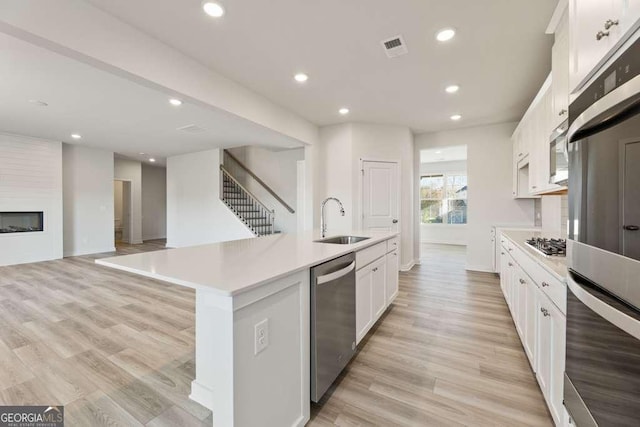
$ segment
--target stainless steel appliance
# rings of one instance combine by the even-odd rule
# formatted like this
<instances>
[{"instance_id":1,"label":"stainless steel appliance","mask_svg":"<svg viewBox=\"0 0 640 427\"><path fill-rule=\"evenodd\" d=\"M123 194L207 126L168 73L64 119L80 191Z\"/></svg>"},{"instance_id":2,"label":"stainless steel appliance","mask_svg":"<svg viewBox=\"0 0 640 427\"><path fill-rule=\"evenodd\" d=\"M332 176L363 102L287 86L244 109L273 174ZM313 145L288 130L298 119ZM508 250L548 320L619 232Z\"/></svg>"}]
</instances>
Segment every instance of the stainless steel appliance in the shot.
<instances>
[{"instance_id":1,"label":"stainless steel appliance","mask_svg":"<svg viewBox=\"0 0 640 427\"><path fill-rule=\"evenodd\" d=\"M312 402L318 402L343 369L355 354L356 346L355 253L350 253L315 267L311 268L311 398Z\"/></svg>"},{"instance_id":2,"label":"stainless steel appliance","mask_svg":"<svg viewBox=\"0 0 640 427\"><path fill-rule=\"evenodd\" d=\"M567 303L567 340L564 397L565 406L578 427L593 426L640 426L640 41L636 41L571 104L569 114L569 238L567 250L569 271Z\"/></svg>"},{"instance_id":3,"label":"stainless steel appliance","mask_svg":"<svg viewBox=\"0 0 640 427\"><path fill-rule=\"evenodd\" d=\"M533 237L525 242L542 255L546 257L564 257L566 254L566 239L545 238L537 237Z\"/></svg>"},{"instance_id":4,"label":"stainless steel appliance","mask_svg":"<svg viewBox=\"0 0 640 427\"><path fill-rule=\"evenodd\" d=\"M567 140L568 120L565 120L559 127L554 130L550 138L550 175L549 182L553 184L562 185L566 185L568 178L568 147Z\"/></svg>"}]
</instances>

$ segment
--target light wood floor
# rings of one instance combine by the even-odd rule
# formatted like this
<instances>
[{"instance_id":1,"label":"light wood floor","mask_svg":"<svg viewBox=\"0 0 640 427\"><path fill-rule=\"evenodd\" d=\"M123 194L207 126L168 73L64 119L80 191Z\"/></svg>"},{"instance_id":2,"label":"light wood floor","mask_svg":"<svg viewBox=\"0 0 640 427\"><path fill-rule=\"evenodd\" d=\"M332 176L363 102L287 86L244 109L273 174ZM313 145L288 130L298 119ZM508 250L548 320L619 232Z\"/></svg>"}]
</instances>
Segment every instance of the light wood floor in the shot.
<instances>
[{"instance_id":1,"label":"light wood floor","mask_svg":"<svg viewBox=\"0 0 640 427\"><path fill-rule=\"evenodd\" d=\"M528 425L535 426L551 426L552 421L525 355L500 290L498 277L494 274L465 272L465 247L438 245L423 245L422 264L401 275L399 295L384 317L359 346L359 352L321 404L312 406L312 426L344 425L467 426L495 425L506 426Z\"/></svg>"},{"instance_id":2,"label":"light wood floor","mask_svg":"<svg viewBox=\"0 0 640 427\"><path fill-rule=\"evenodd\" d=\"M211 412L188 398L194 373L194 291L94 265L93 260L102 255L0 268L0 404L64 405L67 426L137 426L189 426L212 425ZM551 425L551 421L515 331L494 275L464 272L464 253L455 247L428 246L427 261L401 276L400 293L392 307L360 346L360 351L320 406L313 404L311 425L421 425ZM165 242L157 241L134 246L122 245L117 250L121 254L161 249Z\"/></svg>"}]
</instances>

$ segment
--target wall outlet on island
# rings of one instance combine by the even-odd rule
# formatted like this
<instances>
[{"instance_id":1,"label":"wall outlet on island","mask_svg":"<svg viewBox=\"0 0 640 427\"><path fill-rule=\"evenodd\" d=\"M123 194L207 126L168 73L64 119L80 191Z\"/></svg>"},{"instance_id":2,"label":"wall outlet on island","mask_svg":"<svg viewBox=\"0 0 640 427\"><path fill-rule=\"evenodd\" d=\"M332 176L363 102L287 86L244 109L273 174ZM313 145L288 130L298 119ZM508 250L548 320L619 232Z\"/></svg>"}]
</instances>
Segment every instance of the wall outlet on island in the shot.
<instances>
[{"instance_id":1,"label":"wall outlet on island","mask_svg":"<svg viewBox=\"0 0 640 427\"><path fill-rule=\"evenodd\" d=\"M265 319L258 323L254 326L255 346L255 355L256 355L263 351L268 346L269 342L269 338L268 319Z\"/></svg>"}]
</instances>

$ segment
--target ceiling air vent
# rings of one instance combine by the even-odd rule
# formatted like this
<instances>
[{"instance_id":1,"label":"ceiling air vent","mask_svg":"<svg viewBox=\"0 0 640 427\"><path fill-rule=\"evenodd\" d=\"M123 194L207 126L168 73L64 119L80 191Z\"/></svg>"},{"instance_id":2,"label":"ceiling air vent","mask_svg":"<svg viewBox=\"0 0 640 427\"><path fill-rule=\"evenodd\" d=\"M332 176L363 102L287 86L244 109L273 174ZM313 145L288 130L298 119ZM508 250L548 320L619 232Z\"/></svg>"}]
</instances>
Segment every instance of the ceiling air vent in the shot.
<instances>
[{"instance_id":1,"label":"ceiling air vent","mask_svg":"<svg viewBox=\"0 0 640 427\"><path fill-rule=\"evenodd\" d=\"M401 35L399 35L392 38L385 40L381 42L387 56L391 58L406 54L408 51L405 43Z\"/></svg>"},{"instance_id":2,"label":"ceiling air vent","mask_svg":"<svg viewBox=\"0 0 640 427\"><path fill-rule=\"evenodd\" d=\"M197 134L195 133L201 133L206 132L206 129L200 127L194 124L190 124L176 129L180 131Z\"/></svg>"}]
</instances>

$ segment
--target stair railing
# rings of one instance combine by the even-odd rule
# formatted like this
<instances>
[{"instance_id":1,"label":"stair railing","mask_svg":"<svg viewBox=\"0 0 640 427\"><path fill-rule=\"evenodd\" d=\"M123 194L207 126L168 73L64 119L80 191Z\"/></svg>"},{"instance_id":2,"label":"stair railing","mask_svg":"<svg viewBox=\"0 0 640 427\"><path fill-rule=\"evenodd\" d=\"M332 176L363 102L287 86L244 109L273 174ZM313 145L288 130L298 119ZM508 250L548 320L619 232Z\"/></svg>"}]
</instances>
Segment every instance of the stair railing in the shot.
<instances>
[{"instance_id":1,"label":"stair railing","mask_svg":"<svg viewBox=\"0 0 640 427\"><path fill-rule=\"evenodd\" d=\"M220 185L220 199L241 218L250 229L257 235L272 234L275 220L275 210L270 210L253 194L234 178L224 166L220 165L221 174ZM236 203L231 202L229 194L234 194L233 198L239 200L243 199L249 204L244 206L250 206L252 213L248 214L249 209L241 210ZM225 183L229 184L229 187L225 188ZM257 222L256 218L264 218ZM264 232L266 227L269 231L268 233Z\"/></svg>"},{"instance_id":2,"label":"stair railing","mask_svg":"<svg viewBox=\"0 0 640 427\"><path fill-rule=\"evenodd\" d=\"M224 150L224 164L230 168L230 164L229 166L227 160L228 159L236 165L243 171L250 176L259 184L292 214L296 211L288 204L270 187L252 171L242 162L227 150Z\"/></svg>"}]
</instances>

